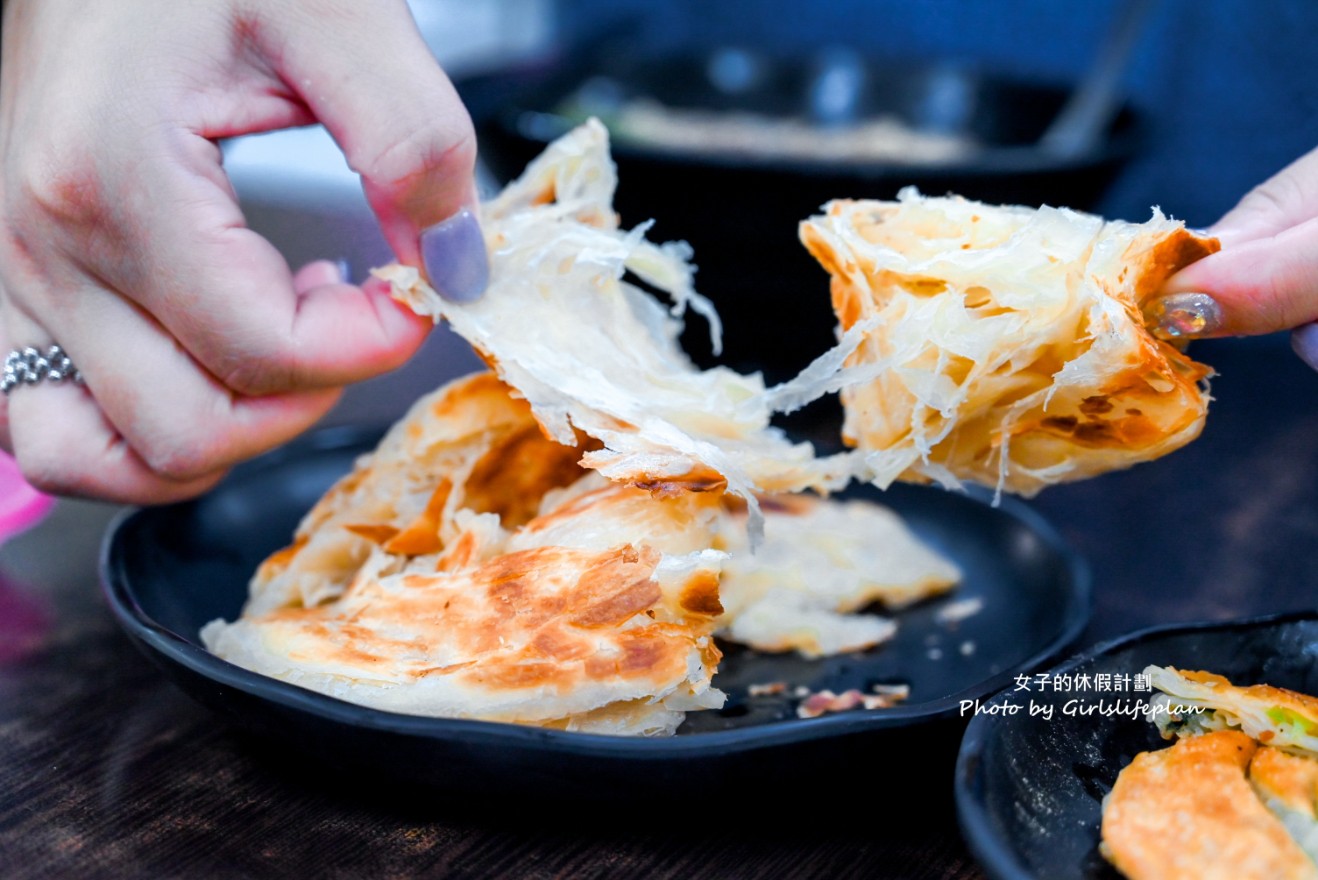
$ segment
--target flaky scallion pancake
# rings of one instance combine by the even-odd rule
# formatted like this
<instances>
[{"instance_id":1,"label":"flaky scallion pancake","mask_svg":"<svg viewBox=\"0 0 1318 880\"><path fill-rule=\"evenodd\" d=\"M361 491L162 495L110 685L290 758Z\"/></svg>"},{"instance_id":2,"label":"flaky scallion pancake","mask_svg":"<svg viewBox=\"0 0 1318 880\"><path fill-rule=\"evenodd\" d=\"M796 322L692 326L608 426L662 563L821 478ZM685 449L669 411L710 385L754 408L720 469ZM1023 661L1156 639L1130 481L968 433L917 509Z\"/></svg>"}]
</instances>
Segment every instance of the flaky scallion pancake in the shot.
<instances>
[{"instance_id":1,"label":"flaky scallion pancake","mask_svg":"<svg viewBox=\"0 0 1318 880\"><path fill-rule=\"evenodd\" d=\"M806 494L762 498L765 521L764 541L753 553L735 512L731 514L717 546L731 554L724 566L720 595L726 611L720 622L723 637L766 651L795 650L808 657L826 656L875 646L892 637L898 625L883 616L855 612L877 601L890 610L899 610L919 600L948 591L961 579L959 568L918 539L893 510L862 500L839 501Z\"/></svg>"},{"instance_id":2,"label":"flaky scallion pancake","mask_svg":"<svg viewBox=\"0 0 1318 880\"><path fill-rule=\"evenodd\" d=\"M1318 698L1265 684L1237 687L1224 677L1209 672L1179 670L1172 667L1150 666L1143 671L1158 693L1150 701L1150 716L1165 737L1222 729L1238 729L1264 744L1318 755ZM1170 709L1178 704L1200 708L1199 712L1178 713Z\"/></svg>"},{"instance_id":3,"label":"flaky scallion pancake","mask_svg":"<svg viewBox=\"0 0 1318 880\"><path fill-rule=\"evenodd\" d=\"M1318 869L1255 794L1245 772L1258 747L1254 740L1239 731L1223 730L1181 739L1168 748L1139 754L1121 773L1104 803L1102 823L1102 853L1131 880L1190 877L1208 880L1318 880Z\"/></svg>"},{"instance_id":4,"label":"flaky scallion pancake","mask_svg":"<svg viewBox=\"0 0 1318 880\"><path fill-rule=\"evenodd\" d=\"M1137 225L1064 209L993 206L957 197L932 198L907 188L895 201L838 200L800 226L801 241L831 275L833 305L842 330L873 324L847 364L872 368L873 378L844 388L845 439L864 453L869 478L882 488L897 480L955 485L967 481L1029 496L1049 484L1080 479L1156 458L1194 440L1203 426L1209 399L1205 382L1211 371L1146 331L1142 309L1166 278L1183 266L1218 249L1218 241L1194 234L1155 210L1151 221Z\"/></svg>"},{"instance_id":5,"label":"flaky scallion pancake","mask_svg":"<svg viewBox=\"0 0 1318 880\"><path fill-rule=\"evenodd\" d=\"M693 290L689 248L684 243L655 244L644 238L649 225L622 230L611 203L617 181L604 127L593 119L553 143L495 198L482 205L480 218L490 254L490 284L484 296L470 304L444 301L414 269L394 264L374 273L392 283L395 296L420 314L446 319L529 404L550 436L562 443L574 443L574 428L601 442L603 448L588 452L582 462L615 481L643 486L659 493L724 489L749 501L754 514L755 494L838 488L850 479L850 456L817 459L809 443L793 443L769 423L775 409L790 409L837 388L839 367L861 335L854 334L788 385L766 390L759 375L741 375L723 366L701 371L690 362L677 343L683 313L693 308L717 322L712 307ZM668 309L641 288L644 284L672 299Z\"/></svg>"},{"instance_id":6,"label":"flaky scallion pancake","mask_svg":"<svg viewBox=\"0 0 1318 880\"><path fill-rule=\"evenodd\" d=\"M1249 766L1249 779L1260 799L1282 822L1291 836L1314 862L1318 864L1318 757L1307 754L1295 754L1270 745L1259 748Z\"/></svg>"},{"instance_id":7,"label":"flaky scallion pancake","mask_svg":"<svg viewBox=\"0 0 1318 880\"><path fill-rule=\"evenodd\" d=\"M406 714L483 719L618 734L671 734L688 710L720 706L724 696L709 684L720 655L711 638L721 608L716 587L724 555L710 548L723 510L718 493L681 493L660 499L641 488L612 483L574 464L582 449L562 446L544 436L527 405L489 374L458 380L424 399L307 515L293 545L266 562L253 580L250 600L237 622L213 621L202 630L203 642L216 655L254 671L359 704Z\"/></svg>"}]
</instances>

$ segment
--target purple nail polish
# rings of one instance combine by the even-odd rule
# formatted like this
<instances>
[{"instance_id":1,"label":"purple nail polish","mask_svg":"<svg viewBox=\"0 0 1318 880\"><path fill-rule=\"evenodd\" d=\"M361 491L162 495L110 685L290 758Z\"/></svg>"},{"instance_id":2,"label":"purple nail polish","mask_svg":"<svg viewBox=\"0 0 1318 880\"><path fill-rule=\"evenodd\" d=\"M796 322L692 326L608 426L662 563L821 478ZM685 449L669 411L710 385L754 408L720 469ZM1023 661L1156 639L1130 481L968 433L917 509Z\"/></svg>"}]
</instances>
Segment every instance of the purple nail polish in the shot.
<instances>
[{"instance_id":1,"label":"purple nail polish","mask_svg":"<svg viewBox=\"0 0 1318 880\"><path fill-rule=\"evenodd\" d=\"M1292 348L1301 359L1313 369L1318 370L1318 323L1309 323L1295 329L1292 333L1291 338Z\"/></svg>"},{"instance_id":2,"label":"purple nail polish","mask_svg":"<svg viewBox=\"0 0 1318 880\"><path fill-rule=\"evenodd\" d=\"M432 286L446 300L457 303L471 302L479 298L486 288L489 278L489 265L483 237L476 216L471 210L464 208L449 218L424 230L420 237L421 252L425 271Z\"/></svg>"},{"instance_id":3,"label":"purple nail polish","mask_svg":"<svg viewBox=\"0 0 1318 880\"><path fill-rule=\"evenodd\" d=\"M350 264L346 259L340 258L334 263L341 282L350 283L351 278L350 271Z\"/></svg>"}]
</instances>

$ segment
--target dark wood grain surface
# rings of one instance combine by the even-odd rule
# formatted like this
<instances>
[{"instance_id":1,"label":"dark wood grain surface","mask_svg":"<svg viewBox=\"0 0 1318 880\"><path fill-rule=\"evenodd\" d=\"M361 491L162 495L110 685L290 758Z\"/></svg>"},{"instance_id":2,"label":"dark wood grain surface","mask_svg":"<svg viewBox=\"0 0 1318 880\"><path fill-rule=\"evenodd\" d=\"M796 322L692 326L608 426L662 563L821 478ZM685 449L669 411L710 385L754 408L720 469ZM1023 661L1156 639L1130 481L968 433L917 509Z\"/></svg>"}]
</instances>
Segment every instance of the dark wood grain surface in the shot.
<instances>
[{"instance_id":1,"label":"dark wood grain surface","mask_svg":"<svg viewBox=\"0 0 1318 880\"><path fill-rule=\"evenodd\" d=\"M946 781L956 754L950 745L938 766L904 767L899 756L876 754L875 761L893 761L892 785L858 793L859 809L838 808L847 780L822 780L819 790L772 803L712 802L691 779L691 799L679 815L505 802L495 792L481 805L385 789L366 780L346 781L229 726L176 691L118 630L99 594L96 571L97 547L113 508L63 501L45 523L0 549L0 878L412 877L590 877L982 878L959 837ZM1291 355L1284 337L1200 344L1195 353L1220 371L1205 435L1189 448L1158 462L1082 484L1051 489L1033 503L1091 563L1095 576L1095 614L1081 646L1151 624L1241 616L1314 607L1318 583L1318 378ZM912 797L924 778L938 781L928 798Z\"/></svg>"}]
</instances>

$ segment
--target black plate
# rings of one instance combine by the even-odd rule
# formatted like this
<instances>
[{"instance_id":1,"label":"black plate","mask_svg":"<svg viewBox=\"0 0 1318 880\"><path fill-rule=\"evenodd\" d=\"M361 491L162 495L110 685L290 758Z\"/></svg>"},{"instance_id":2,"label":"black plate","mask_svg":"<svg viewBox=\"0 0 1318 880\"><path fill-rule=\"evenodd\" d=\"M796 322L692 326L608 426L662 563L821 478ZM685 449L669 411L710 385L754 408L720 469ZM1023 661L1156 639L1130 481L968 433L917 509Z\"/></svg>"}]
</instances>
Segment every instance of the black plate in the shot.
<instances>
[{"instance_id":1,"label":"black plate","mask_svg":"<svg viewBox=\"0 0 1318 880\"><path fill-rule=\"evenodd\" d=\"M1001 880L1117 880L1121 876L1097 854L1102 799L1110 790L1118 774L1139 752L1166 747L1153 725L1138 715L1124 714L1122 704L1146 700L1149 694L1135 689L1133 684L1119 691L1073 688L1063 691L1017 691L1015 684L985 704L967 728L956 770L957 809L966 840L991 877ZM1263 683L1318 694L1318 613L1308 612L1230 622L1158 627L1108 642L1048 672L1056 676L1135 674L1151 664L1213 671L1241 685ZM1100 709L1104 698L1114 714L1061 714L1068 701ZM1054 707L1054 718L1029 714L1031 704ZM1016 715L1000 714L1004 706L1021 706Z\"/></svg>"},{"instance_id":2,"label":"black plate","mask_svg":"<svg viewBox=\"0 0 1318 880\"><path fill-rule=\"evenodd\" d=\"M696 777L706 793L809 780L844 769L849 780L882 770L873 750L909 733L911 742L923 750L936 748L949 773L961 729L958 700L989 695L1006 684L1017 670L1043 664L1073 641L1085 624L1089 607L1088 571L1048 526L1023 505L1007 503L997 510L966 496L912 487L897 488L884 497L920 535L959 562L967 576L954 598L983 597L984 610L951 628L934 617L949 599L932 601L902 614L898 637L879 651L815 661L731 649L716 682L731 695L726 709L692 714L674 738L648 739L572 733L487 722L411 717L360 707L246 671L214 657L199 644L198 629L211 619L238 615L250 574L262 558L287 542L300 516L379 434L339 429L319 433L240 468L215 490L196 501L128 513L113 525L103 547L102 578L112 609L132 639L189 694L243 725L265 731L336 767L361 769L393 780L467 791L553 791L561 795L629 799L687 792ZM747 684L777 680L835 690L903 680L912 686L909 702L889 710L847 712L808 720L795 718L793 699L746 697ZM961 653L965 642L974 643L974 654Z\"/></svg>"}]
</instances>

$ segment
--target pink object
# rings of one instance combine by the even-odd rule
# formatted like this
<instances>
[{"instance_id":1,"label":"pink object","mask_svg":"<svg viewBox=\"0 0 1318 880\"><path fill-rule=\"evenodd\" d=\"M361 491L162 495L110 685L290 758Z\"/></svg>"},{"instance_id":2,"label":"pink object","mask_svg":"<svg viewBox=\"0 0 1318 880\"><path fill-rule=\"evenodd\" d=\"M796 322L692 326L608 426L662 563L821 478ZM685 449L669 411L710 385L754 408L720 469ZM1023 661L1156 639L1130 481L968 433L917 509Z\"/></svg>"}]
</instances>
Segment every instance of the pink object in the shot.
<instances>
[{"instance_id":1,"label":"pink object","mask_svg":"<svg viewBox=\"0 0 1318 880\"><path fill-rule=\"evenodd\" d=\"M0 452L0 543L34 525L42 519L54 503L53 498L38 491L26 482L13 458L4 452Z\"/></svg>"},{"instance_id":2,"label":"pink object","mask_svg":"<svg viewBox=\"0 0 1318 880\"><path fill-rule=\"evenodd\" d=\"M34 654L44 646L53 626L54 614L46 597L35 595L0 575L0 667L19 662Z\"/></svg>"}]
</instances>

